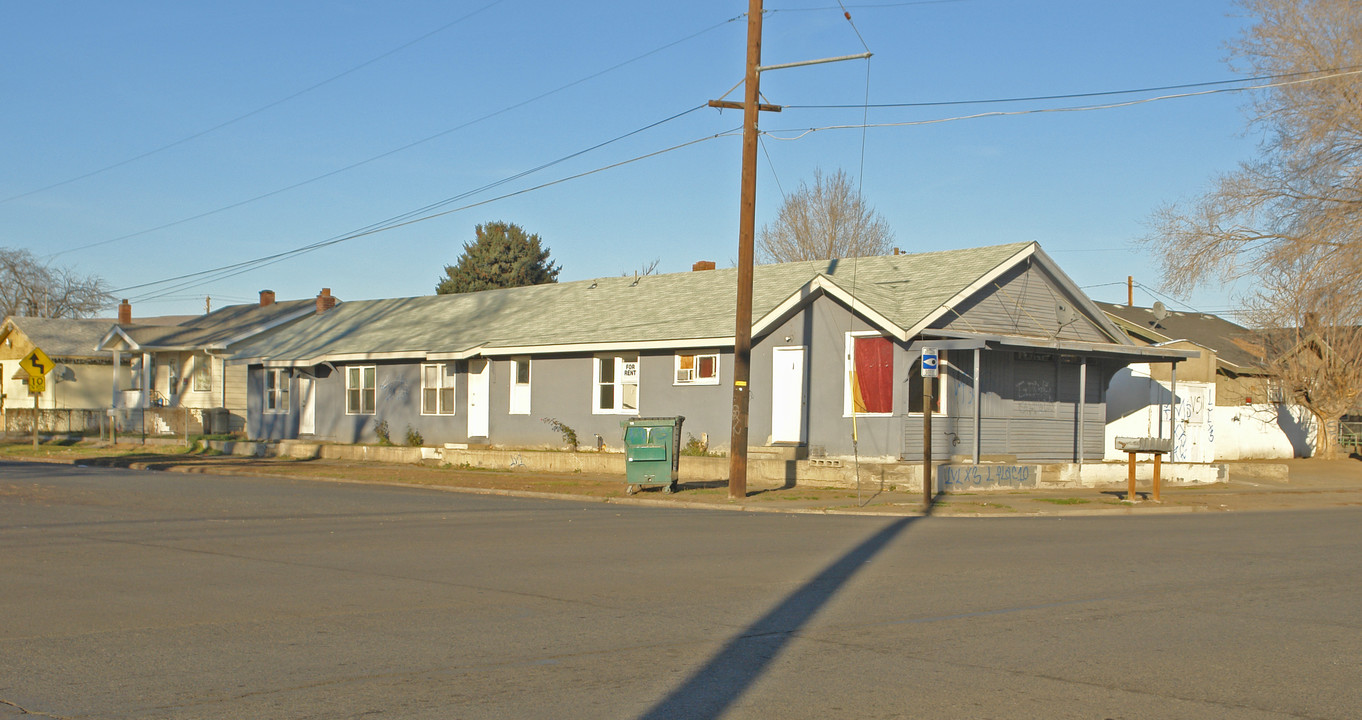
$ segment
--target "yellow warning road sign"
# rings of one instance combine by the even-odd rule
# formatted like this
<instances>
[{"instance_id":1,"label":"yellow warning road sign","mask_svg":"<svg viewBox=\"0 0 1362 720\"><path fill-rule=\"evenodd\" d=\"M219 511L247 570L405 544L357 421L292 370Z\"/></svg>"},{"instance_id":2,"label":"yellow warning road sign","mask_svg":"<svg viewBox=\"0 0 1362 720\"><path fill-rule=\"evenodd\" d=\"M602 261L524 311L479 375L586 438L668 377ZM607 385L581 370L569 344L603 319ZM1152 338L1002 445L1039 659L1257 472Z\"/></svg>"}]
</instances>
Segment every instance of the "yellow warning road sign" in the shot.
<instances>
[{"instance_id":1,"label":"yellow warning road sign","mask_svg":"<svg viewBox=\"0 0 1362 720\"><path fill-rule=\"evenodd\" d=\"M28 388L30 393L35 395L44 393L46 388L46 380L44 375L31 375L28 379Z\"/></svg>"},{"instance_id":2,"label":"yellow warning road sign","mask_svg":"<svg viewBox=\"0 0 1362 720\"><path fill-rule=\"evenodd\" d=\"M32 377L43 377L54 368L54 364L46 354L40 349L36 347L20 361L20 367L26 371Z\"/></svg>"}]
</instances>

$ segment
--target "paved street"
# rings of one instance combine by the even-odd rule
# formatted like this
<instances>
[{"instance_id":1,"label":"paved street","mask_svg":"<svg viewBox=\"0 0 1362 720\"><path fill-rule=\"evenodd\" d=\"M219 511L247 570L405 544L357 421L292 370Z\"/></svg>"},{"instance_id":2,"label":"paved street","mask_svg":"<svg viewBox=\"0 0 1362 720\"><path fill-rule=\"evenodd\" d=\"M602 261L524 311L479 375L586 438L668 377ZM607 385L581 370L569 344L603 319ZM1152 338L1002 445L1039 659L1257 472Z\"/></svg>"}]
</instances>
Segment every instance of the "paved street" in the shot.
<instances>
[{"instance_id":1,"label":"paved street","mask_svg":"<svg viewBox=\"0 0 1362 720\"><path fill-rule=\"evenodd\" d=\"M76 718L1260 718L1352 718L1362 706L1362 532L1362 507L1276 513L1040 518L904 518L738 513L470 495L411 488L0 462L0 715Z\"/></svg>"}]
</instances>

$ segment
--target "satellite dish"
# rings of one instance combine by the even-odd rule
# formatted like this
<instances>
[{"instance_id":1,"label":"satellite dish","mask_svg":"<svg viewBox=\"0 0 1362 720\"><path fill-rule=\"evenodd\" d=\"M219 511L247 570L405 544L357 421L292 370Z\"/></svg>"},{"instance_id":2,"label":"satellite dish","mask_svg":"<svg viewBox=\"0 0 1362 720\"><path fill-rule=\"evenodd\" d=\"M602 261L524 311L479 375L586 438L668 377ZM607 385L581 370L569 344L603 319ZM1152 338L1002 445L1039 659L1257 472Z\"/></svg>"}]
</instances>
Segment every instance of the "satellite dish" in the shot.
<instances>
[{"instance_id":1,"label":"satellite dish","mask_svg":"<svg viewBox=\"0 0 1362 720\"><path fill-rule=\"evenodd\" d=\"M1152 311L1155 318L1156 322L1160 322L1167 317L1168 313L1166 306L1160 301L1156 301L1153 306Z\"/></svg>"},{"instance_id":2,"label":"satellite dish","mask_svg":"<svg viewBox=\"0 0 1362 720\"><path fill-rule=\"evenodd\" d=\"M1061 302L1056 306L1057 318L1061 327L1065 326L1074 322L1077 318L1076 314L1073 308L1066 303Z\"/></svg>"}]
</instances>

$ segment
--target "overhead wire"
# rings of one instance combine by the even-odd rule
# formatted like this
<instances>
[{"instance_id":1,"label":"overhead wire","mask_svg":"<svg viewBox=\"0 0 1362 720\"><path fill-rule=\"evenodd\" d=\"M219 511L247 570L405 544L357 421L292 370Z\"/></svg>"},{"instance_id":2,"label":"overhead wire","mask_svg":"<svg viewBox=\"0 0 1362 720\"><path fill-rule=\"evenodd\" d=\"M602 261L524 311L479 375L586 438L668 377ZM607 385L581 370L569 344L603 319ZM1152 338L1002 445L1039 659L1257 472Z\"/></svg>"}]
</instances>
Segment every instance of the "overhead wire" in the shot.
<instances>
[{"instance_id":1,"label":"overhead wire","mask_svg":"<svg viewBox=\"0 0 1362 720\"><path fill-rule=\"evenodd\" d=\"M863 9L877 9L898 7L917 6L966 2L970 0L913 0L901 2L845 5L839 2L839 6L827 6L803 8L786 8L768 9L764 12L771 13L814 12L840 9L844 11L848 8Z\"/></svg>"},{"instance_id":2,"label":"overhead wire","mask_svg":"<svg viewBox=\"0 0 1362 720\"><path fill-rule=\"evenodd\" d=\"M2 199L0 205L108 172L203 137L274 108L312 92L380 61L467 20L506 0L495 0L490 3L350 68L274 101L197 132L138 154L73 177Z\"/></svg>"},{"instance_id":3,"label":"overhead wire","mask_svg":"<svg viewBox=\"0 0 1362 720\"><path fill-rule=\"evenodd\" d=\"M621 62L529 98L434 134L328 172L220 207L149 228L111 238L57 251L47 257L52 258L63 254L105 245L167 229L208 217L293 190L354 169L424 144L523 107L589 81L736 21L743 16L725 20Z\"/></svg>"},{"instance_id":4,"label":"overhead wire","mask_svg":"<svg viewBox=\"0 0 1362 720\"><path fill-rule=\"evenodd\" d=\"M569 160L680 118L704 107L700 105L594 145L479 187L372 224L346 234L351 234L379 228L386 224L403 220L491 189ZM233 270L256 262L290 255L314 246L321 247L346 235L341 235L290 251L208 270L121 288L114 292L123 292L177 281L219 271Z\"/></svg>"},{"instance_id":5,"label":"overhead wire","mask_svg":"<svg viewBox=\"0 0 1362 720\"><path fill-rule=\"evenodd\" d=\"M1319 77L1232 88L1223 88L1196 92L1153 97L1108 104L1020 110L1014 111L995 111L962 116L911 121L834 125L797 129L762 131L775 139L787 141L800 139L812 133L827 130L835 130L919 126L991 117L1018 116L1036 114L1101 110L1129 107L1159 101L1272 88L1306 83L1360 74L1362 70L1353 70ZM780 132L798 132L794 137L782 137L771 134Z\"/></svg>"},{"instance_id":6,"label":"overhead wire","mask_svg":"<svg viewBox=\"0 0 1362 720\"><path fill-rule=\"evenodd\" d=\"M950 106L1064 100L1166 91L1297 78L1325 73L1342 73L1362 69L1362 66L1346 66L1308 71L1226 80L1179 84L1120 90L984 99L869 104L870 108L878 109ZM831 104L807 105L783 105L784 109L857 109L863 105Z\"/></svg>"},{"instance_id":7,"label":"overhead wire","mask_svg":"<svg viewBox=\"0 0 1362 720\"><path fill-rule=\"evenodd\" d=\"M714 139L739 134L742 128L735 128L716 134L702 137L607 165L480 201L445 210L414 216L409 212L352 232L282 252L242 262L154 282L125 287L113 292L118 293L183 280L187 281L174 286L142 295L139 299L144 301L158 298L171 293L225 279L329 246L426 221L550 187L627 165ZM451 200L445 200L431 206L442 206Z\"/></svg>"}]
</instances>

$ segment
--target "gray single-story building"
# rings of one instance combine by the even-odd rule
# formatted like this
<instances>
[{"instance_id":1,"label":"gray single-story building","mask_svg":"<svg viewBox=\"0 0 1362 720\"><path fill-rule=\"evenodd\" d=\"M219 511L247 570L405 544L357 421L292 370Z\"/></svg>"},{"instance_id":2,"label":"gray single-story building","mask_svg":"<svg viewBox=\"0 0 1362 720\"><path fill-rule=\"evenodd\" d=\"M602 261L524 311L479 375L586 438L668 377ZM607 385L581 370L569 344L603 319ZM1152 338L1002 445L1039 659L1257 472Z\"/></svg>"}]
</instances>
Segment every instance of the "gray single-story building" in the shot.
<instances>
[{"instance_id":1,"label":"gray single-story building","mask_svg":"<svg viewBox=\"0 0 1362 720\"><path fill-rule=\"evenodd\" d=\"M582 446L620 447L623 421L634 416L684 415L683 438L707 439L711 450L726 451L731 429L736 269L712 269L655 276L608 278L443 296L353 301L241 346L232 361L248 366L248 434L255 439L307 438L344 443L372 443L382 422L394 443L404 444L409 429L427 445L476 442L505 447L563 446L556 423L572 428ZM921 456L923 396L919 357L923 345L941 349L943 371L934 391L934 457L1067 461L1102 458L1106 383L1128 362L1178 362L1196 353L1136 345L1110 322L1034 242L962 250L758 266L754 276L749 438L752 445L794 445L817 455L909 460Z\"/></svg>"}]
</instances>

